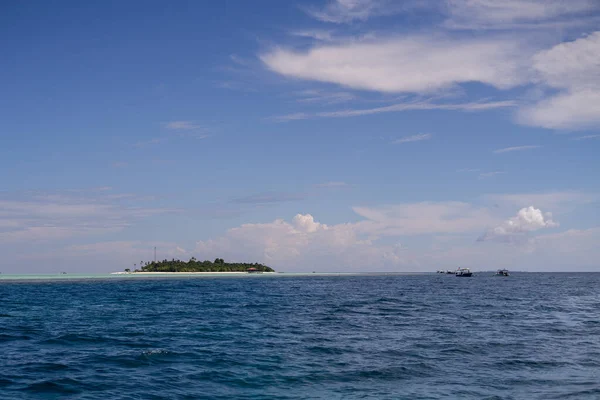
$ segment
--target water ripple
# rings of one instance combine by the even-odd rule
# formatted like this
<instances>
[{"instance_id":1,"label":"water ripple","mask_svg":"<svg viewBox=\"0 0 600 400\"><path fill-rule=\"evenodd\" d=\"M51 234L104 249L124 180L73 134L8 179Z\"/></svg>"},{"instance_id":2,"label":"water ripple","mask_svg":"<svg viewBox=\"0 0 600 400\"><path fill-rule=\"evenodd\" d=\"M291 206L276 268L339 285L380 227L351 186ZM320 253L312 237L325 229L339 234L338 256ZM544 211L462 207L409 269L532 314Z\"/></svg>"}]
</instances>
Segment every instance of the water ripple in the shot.
<instances>
[{"instance_id":1,"label":"water ripple","mask_svg":"<svg viewBox=\"0 0 600 400\"><path fill-rule=\"evenodd\" d=\"M468 280L445 276L389 276L307 277L272 279L171 279L56 282L0 282L0 398L121 399L365 399L600 399L600 319L600 274L513 274L509 279L480 276Z\"/></svg>"}]
</instances>

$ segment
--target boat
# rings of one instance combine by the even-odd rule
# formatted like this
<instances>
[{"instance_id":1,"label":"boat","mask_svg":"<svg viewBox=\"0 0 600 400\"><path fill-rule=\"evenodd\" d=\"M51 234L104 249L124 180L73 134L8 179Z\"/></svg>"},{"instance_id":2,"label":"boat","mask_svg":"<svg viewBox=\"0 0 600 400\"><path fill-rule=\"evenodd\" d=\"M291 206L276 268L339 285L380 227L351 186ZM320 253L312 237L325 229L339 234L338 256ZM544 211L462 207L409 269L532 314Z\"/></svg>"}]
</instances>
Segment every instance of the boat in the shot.
<instances>
[{"instance_id":1,"label":"boat","mask_svg":"<svg viewBox=\"0 0 600 400\"><path fill-rule=\"evenodd\" d=\"M506 269L498 269L495 275L498 276L510 276L509 273L510 272Z\"/></svg>"},{"instance_id":2,"label":"boat","mask_svg":"<svg viewBox=\"0 0 600 400\"><path fill-rule=\"evenodd\" d=\"M455 271L448 270L447 269L446 274L455 274Z\"/></svg>"},{"instance_id":3,"label":"boat","mask_svg":"<svg viewBox=\"0 0 600 400\"><path fill-rule=\"evenodd\" d=\"M472 275L472 273L469 268L458 268L455 273L455 276L460 277L471 277Z\"/></svg>"}]
</instances>

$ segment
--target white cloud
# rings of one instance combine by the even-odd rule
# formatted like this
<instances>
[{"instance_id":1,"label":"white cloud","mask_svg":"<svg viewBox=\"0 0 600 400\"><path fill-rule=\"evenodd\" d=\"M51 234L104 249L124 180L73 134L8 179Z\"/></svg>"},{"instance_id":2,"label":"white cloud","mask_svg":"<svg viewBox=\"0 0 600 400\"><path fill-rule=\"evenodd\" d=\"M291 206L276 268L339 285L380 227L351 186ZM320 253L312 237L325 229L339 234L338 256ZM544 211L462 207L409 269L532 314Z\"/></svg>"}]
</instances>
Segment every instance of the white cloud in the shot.
<instances>
[{"instance_id":1,"label":"white cloud","mask_svg":"<svg viewBox=\"0 0 600 400\"><path fill-rule=\"evenodd\" d=\"M229 230L225 235L213 240L197 242L196 252L203 257L208 258L221 256L237 260L257 260L273 265L276 269L287 268L293 270L349 270L366 268L384 270L410 267L417 268L415 253L407 250L397 243L391 245L375 242L378 238L442 233L451 234L470 232L474 234L492 224L501 223L487 209L475 207L466 203L455 202L437 203L426 202L382 207L356 207L352 209L364 219L356 223L343 223L335 225L326 225L316 221L311 214L297 214L290 223L280 219L270 223L256 224L245 224Z\"/></svg>"},{"instance_id":2,"label":"white cloud","mask_svg":"<svg viewBox=\"0 0 600 400\"><path fill-rule=\"evenodd\" d=\"M278 270L297 271L363 271L367 268L381 270L393 270L401 266L411 265L412 261L410 256L402 254L402 248L397 245L375 245L368 239L360 238L352 224L341 224L329 226L316 222L310 214L303 215L299 214L289 223L283 220L262 224L247 224L229 230L225 236L213 240L197 242L196 251L201 257L208 258L220 256L233 260L256 260L267 263Z\"/></svg>"},{"instance_id":3,"label":"white cloud","mask_svg":"<svg viewBox=\"0 0 600 400\"><path fill-rule=\"evenodd\" d=\"M519 121L524 124L542 127L552 129L561 129L563 130L572 129L576 130L589 128L600 124L600 91L593 89L586 89L584 90L563 92L541 101L534 105L522 108L519 113Z\"/></svg>"},{"instance_id":4,"label":"white cloud","mask_svg":"<svg viewBox=\"0 0 600 400\"><path fill-rule=\"evenodd\" d=\"M198 242L195 251L200 258L224 257L231 260L254 260L267 263L278 270L291 271L374 271L393 270L432 271L441 266L471 265L481 269L483 265L534 270L547 269L564 269L571 265L588 268L598 262L592 258L598 254L597 241L600 229L574 230L553 234L529 234L558 226L550 214L533 207L522 208L515 216L504 221L493 214L492 209L477 207L469 203L455 202L425 202L376 207L355 207L354 211L363 218L360 222L327 225L317 221L309 214L298 214L289 222L279 219L269 223L247 224L231 229L224 235L216 239ZM499 247L493 242L519 242L525 246ZM496 227L489 230L475 243L476 234L491 226ZM415 246L404 246L393 238L402 238L400 242L423 243ZM573 249L582 250L578 255Z\"/></svg>"},{"instance_id":5,"label":"white cloud","mask_svg":"<svg viewBox=\"0 0 600 400\"><path fill-rule=\"evenodd\" d=\"M319 230L326 230L328 229L327 225L322 224L314 221L314 217L309 214L304 215L298 214L293 218L292 223L295 228L296 229L301 232L311 233L315 232Z\"/></svg>"},{"instance_id":6,"label":"white cloud","mask_svg":"<svg viewBox=\"0 0 600 400\"><path fill-rule=\"evenodd\" d=\"M305 36L320 37L319 43L304 51L277 48L262 55L259 59L272 71L287 77L333 84L352 89L388 93L436 94L463 87L468 83L478 83L502 90L533 84L541 95L535 100L523 98L516 116L518 123L552 129L586 129L600 124L600 30L574 41L562 43L540 51L550 36L520 37L506 33L467 36L446 30L451 28L484 30L530 28L553 31L576 27L581 32L584 26L600 22L600 2L593 0L510 0L504 1L482 0L449 0L444 3L427 1L340 0L328 2L325 8L311 11L312 15L324 21L339 22L363 21L374 16L396 14L419 7L429 8L430 14L447 18L441 29L437 26L431 35L407 34L401 37L371 35L367 38L339 37L333 41L329 31L305 31ZM282 121L322 117L346 117L418 109L466 109L460 106L427 104L424 108L404 103L364 110L354 109L315 113L296 113L272 119ZM491 108L516 106L516 101L503 102L481 102Z\"/></svg>"},{"instance_id":7,"label":"white cloud","mask_svg":"<svg viewBox=\"0 0 600 400\"><path fill-rule=\"evenodd\" d=\"M393 141L392 143L396 144L400 144L414 142L428 140L432 138L432 134L417 134L411 136L403 137L399 139Z\"/></svg>"},{"instance_id":8,"label":"white cloud","mask_svg":"<svg viewBox=\"0 0 600 400\"><path fill-rule=\"evenodd\" d=\"M542 211L532 206L520 209L517 215L505 221L501 224L483 234L478 240L481 241L494 240L507 241L511 242L522 238L524 234L546 228L556 227L560 225L552 220L552 213L542 213Z\"/></svg>"},{"instance_id":9,"label":"white cloud","mask_svg":"<svg viewBox=\"0 0 600 400\"><path fill-rule=\"evenodd\" d=\"M262 55L261 59L269 69L285 76L303 79L337 84L355 89L361 89L387 93L430 93L450 88L461 83L477 82L503 89L512 88L526 81L523 48L515 40L495 39L455 39L443 36L429 35L431 36L414 36L365 42L318 46L304 52L296 52L284 49L277 49Z\"/></svg>"},{"instance_id":10,"label":"white cloud","mask_svg":"<svg viewBox=\"0 0 600 400\"><path fill-rule=\"evenodd\" d=\"M509 152L522 151L540 148L542 146L536 145L525 145L523 146L518 146L505 148L494 150L494 153L499 154Z\"/></svg>"},{"instance_id":11,"label":"white cloud","mask_svg":"<svg viewBox=\"0 0 600 400\"><path fill-rule=\"evenodd\" d=\"M554 129L583 129L600 124L600 30L590 35L571 42L561 43L547 50L538 52L533 58L533 68L536 73L536 82L553 90L558 90L558 93L522 109L519 114L519 119L522 123Z\"/></svg>"}]
</instances>

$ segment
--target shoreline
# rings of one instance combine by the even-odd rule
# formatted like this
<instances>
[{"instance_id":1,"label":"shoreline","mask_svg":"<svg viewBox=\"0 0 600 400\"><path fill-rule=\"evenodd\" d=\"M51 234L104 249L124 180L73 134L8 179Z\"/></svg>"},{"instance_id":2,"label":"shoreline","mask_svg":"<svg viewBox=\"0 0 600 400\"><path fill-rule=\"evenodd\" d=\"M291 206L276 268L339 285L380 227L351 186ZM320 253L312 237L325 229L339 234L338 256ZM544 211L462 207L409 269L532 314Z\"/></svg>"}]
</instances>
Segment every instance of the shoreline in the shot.
<instances>
[{"instance_id":1,"label":"shoreline","mask_svg":"<svg viewBox=\"0 0 600 400\"><path fill-rule=\"evenodd\" d=\"M113 272L109 274L114 275L142 275L165 274L222 274L275 274L278 272L261 272L257 273L255 272L251 273L244 271L225 271L221 272L211 271L206 271L184 272L159 272L150 271L146 272Z\"/></svg>"}]
</instances>

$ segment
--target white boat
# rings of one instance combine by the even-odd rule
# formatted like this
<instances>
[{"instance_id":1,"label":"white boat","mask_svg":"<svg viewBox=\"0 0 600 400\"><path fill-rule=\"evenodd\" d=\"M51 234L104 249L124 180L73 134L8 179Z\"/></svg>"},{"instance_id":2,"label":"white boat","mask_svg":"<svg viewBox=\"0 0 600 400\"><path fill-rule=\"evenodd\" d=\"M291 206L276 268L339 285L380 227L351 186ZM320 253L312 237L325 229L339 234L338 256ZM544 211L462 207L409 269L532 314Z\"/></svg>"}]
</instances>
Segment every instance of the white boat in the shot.
<instances>
[{"instance_id":1,"label":"white boat","mask_svg":"<svg viewBox=\"0 0 600 400\"><path fill-rule=\"evenodd\" d=\"M469 268L458 268L455 273L455 276L460 277L471 277L472 275L472 273Z\"/></svg>"},{"instance_id":2,"label":"white boat","mask_svg":"<svg viewBox=\"0 0 600 400\"><path fill-rule=\"evenodd\" d=\"M495 275L498 276L509 276L509 271L506 269L498 269Z\"/></svg>"}]
</instances>

